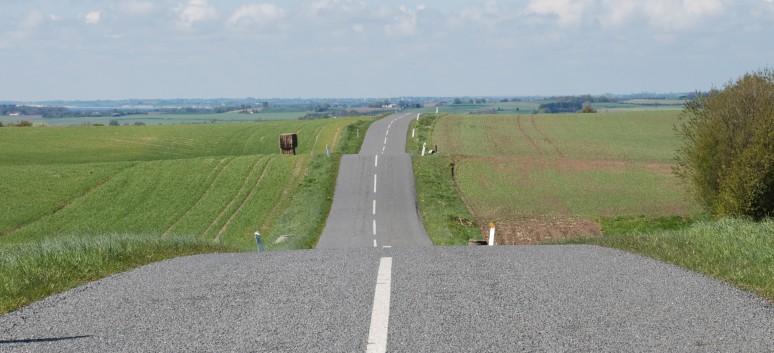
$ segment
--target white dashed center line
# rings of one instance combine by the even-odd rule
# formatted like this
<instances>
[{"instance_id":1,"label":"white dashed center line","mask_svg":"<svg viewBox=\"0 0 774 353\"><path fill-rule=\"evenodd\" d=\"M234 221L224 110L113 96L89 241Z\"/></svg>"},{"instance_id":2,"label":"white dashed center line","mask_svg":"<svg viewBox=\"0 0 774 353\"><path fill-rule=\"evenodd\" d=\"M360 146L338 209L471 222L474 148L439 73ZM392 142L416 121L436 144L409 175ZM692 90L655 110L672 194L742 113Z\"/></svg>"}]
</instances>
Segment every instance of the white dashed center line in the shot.
<instances>
[{"instance_id":1,"label":"white dashed center line","mask_svg":"<svg viewBox=\"0 0 774 353\"><path fill-rule=\"evenodd\" d=\"M377 176L375 173L374 178L374 193L378 192L377 191Z\"/></svg>"},{"instance_id":2,"label":"white dashed center line","mask_svg":"<svg viewBox=\"0 0 774 353\"><path fill-rule=\"evenodd\" d=\"M392 257L385 257L380 260L377 276L371 320L367 345L367 353L383 353L387 351L387 341L389 321L390 300L391 290L391 275Z\"/></svg>"}]
</instances>

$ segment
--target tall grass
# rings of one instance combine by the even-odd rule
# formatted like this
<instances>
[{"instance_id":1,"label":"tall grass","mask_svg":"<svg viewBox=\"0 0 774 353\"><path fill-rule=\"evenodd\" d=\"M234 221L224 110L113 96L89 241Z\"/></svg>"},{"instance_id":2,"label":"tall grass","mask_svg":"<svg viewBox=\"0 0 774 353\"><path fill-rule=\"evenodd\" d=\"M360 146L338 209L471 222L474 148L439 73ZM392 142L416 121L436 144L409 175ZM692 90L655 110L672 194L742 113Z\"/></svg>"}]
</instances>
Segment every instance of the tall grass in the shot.
<instances>
[{"instance_id":1,"label":"tall grass","mask_svg":"<svg viewBox=\"0 0 774 353\"><path fill-rule=\"evenodd\" d=\"M611 247L640 254L690 269L754 292L774 301L774 247L774 219L758 223L752 221L736 219L725 219L717 221L701 221L682 229L645 232L622 232L618 234L609 234L600 238L577 238L562 240L555 243L568 244L591 244Z\"/></svg>"},{"instance_id":2,"label":"tall grass","mask_svg":"<svg viewBox=\"0 0 774 353\"><path fill-rule=\"evenodd\" d=\"M15 309L53 294L73 288L91 281L157 261L174 257L201 253L230 252L236 249L209 241L198 240L193 237L175 236L161 238L157 235L114 234L97 236L66 236L19 244L0 246L0 314L6 313Z\"/></svg>"}]
</instances>

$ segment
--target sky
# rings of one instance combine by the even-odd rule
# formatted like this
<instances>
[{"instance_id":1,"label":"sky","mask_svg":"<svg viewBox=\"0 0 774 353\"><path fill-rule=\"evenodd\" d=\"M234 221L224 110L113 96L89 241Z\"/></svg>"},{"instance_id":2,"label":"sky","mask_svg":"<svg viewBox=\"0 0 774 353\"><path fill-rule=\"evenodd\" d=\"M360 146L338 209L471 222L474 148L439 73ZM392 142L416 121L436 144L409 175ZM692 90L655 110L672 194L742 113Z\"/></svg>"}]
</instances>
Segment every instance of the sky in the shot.
<instances>
[{"instance_id":1,"label":"sky","mask_svg":"<svg viewBox=\"0 0 774 353\"><path fill-rule=\"evenodd\" d=\"M720 87L743 74L774 66L774 0L428 0L422 1L312 0L276 1L189 0L0 0L0 101L93 100L160 98L367 98L421 96L508 96L690 92Z\"/></svg>"}]
</instances>

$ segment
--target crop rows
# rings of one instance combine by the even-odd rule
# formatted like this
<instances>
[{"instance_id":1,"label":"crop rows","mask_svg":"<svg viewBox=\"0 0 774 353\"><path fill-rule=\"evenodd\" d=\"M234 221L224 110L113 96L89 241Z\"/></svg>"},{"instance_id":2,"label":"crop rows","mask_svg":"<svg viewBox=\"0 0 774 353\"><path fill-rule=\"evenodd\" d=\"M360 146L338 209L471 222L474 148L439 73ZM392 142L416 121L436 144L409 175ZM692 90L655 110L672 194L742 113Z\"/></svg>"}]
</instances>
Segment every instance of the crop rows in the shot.
<instances>
[{"instance_id":1,"label":"crop rows","mask_svg":"<svg viewBox=\"0 0 774 353\"><path fill-rule=\"evenodd\" d=\"M698 210L691 204L677 178L671 173L672 157L679 143L672 129L677 117L677 111L644 111L620 113L498 116L446 116L435 124L433 142L441 152L451 154L455 161L455 178L464 198L479 221L539 219L594 219L611 216L648 216L691 215Z\"/></svg>"},{"instance_id":2,"label":"crop rows","mask_svg":"<svg viewBox=\"0 0 774 353\"><path fill-rule=\"evenodd\" d=\"M8 153L0 155L0 189L3 195L0 206L4 216L0 222L0 243L17 243L66 235L91 236L116 233L178 235L219 241L243 248L254 242L252 235L257 230L270 231L275 221L284 211L304 175L312 155L324 154L327 144L333 149L344 128L357 119L328 120L219 125L3 129L0 144ZM285 132L299 133L298 156L281 156L278 152L278 135Z\"/></svg>"}]
</instances>

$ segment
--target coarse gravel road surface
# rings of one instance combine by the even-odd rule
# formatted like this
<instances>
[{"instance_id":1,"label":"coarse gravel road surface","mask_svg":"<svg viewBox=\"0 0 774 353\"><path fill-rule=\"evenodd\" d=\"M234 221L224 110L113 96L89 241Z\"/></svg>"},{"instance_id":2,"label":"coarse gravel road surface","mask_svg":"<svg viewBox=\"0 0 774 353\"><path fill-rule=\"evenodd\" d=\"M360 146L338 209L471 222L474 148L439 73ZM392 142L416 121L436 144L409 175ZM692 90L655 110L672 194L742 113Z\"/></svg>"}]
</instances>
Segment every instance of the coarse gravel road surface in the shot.
<instances>
[{"instance_id":1,"label":"coarse gravel road surface","mask_svg":"<svg viewBox=\"0 0 774 353\"><path fill-rule=\"evenodd\" d=\"M651 351L768 352L774 347L774 311L769 303L751 294L686 270L627 253L593 246L507 246L498 247L476 247L345 249L191 256L164 261L104 279L36 303L0 318L0 352L157 352L161 351L316 352L366 352L378 268L382 258L392 258L390 308L387 349L394 352Z\"/></svg>"}]
</instances>

